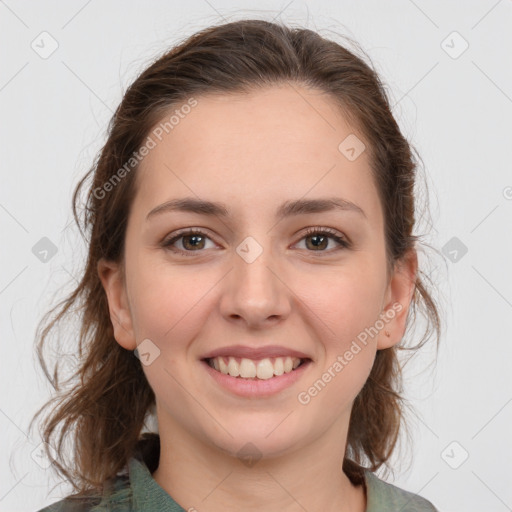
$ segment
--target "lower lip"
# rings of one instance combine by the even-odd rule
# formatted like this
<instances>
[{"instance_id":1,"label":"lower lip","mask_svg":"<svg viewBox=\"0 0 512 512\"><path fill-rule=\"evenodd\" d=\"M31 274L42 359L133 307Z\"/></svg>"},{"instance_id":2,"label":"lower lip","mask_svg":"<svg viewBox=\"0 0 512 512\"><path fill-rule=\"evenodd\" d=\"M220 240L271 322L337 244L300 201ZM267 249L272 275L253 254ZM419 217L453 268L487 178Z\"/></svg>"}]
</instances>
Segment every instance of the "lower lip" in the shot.
<instances>
[{"instance_id":1,"label":"lower lip","mask_svg":"<svg viewBox=\"0 0 512 512\"><path fill-rule=\"evenodd\" d=\"M269 379L246 379L223 374L210 366L205 360L201 362L211 376L220 386L237 395L243 397L254 398L267 397L278 393L294 384L304 373L310 365L311 360L309 360L290 372L279 376L275 376Z\"/></svg>"}]
</instances>

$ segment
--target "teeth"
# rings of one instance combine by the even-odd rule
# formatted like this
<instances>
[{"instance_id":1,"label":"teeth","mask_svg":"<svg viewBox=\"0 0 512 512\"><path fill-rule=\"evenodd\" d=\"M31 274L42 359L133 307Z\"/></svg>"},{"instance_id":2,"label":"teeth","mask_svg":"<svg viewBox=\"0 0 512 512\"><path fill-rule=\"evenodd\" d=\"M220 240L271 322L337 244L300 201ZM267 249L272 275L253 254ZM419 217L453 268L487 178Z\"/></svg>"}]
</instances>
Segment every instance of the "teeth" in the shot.
<instances>
[{"instance_id":1,"label":"teeth","mask_svg":"<svg viewBox=\"0 0 512 512\"><path fill-rule=\"evenodd\" d=\"M257 361L245 358L238 359L233 357L226 358L222 357L216 357L209 361L210 366L222 373L233 377L250 378L256 378L266 380L276 376L284 375L282 373L289 373L300 365L302 359L298 358L287 357L267 358Z\"/></svg>"},{"instance_id":2,"label":"teeth","mask_svg":"<svg viewBox=\"0 0 512 512\"><path fill-rule=\"evenodd\" d=\"M236 361L232 356L231 358L230 356L226 374L227 373L232 376L237 377L240 375L240 370L239 366Z\"/></svg>"},{"instance_id":3,"label":"teeth","mask_svg":"<svg viewBox=\"0 0 512 512\"><path fill-rule=\"evenodd\" d=\"M259 361L256 370L258 379L265 379L263 380L269 379L274 376L274 368L269 358Z\"/></svg>"},{"instance_id":4,"label":"teeth","mask_svg":"<svg viewBox=\"0 0 512 512\"><path fill-rule=\"evenodd\" d=\"M222 373L227 374L228 370L228 368L223 358L218 358L219 368Z\"/></svg>"},{"instance_id":5,"label":"teeth","mask_svg":"<svg viewBox=\"0 0 512 512\"><path fill-rule=\"evenodd\" d=\"M241 377L246 378L252 378L256 377L257 374L256 367L255 363L251 360L247 359L242 359L240 364L239 367L239 373Z\"/></svg>"},{"instance_id":6,"label":"teeth","mask_svg":"<svg viewBox=\"0 0 512 512\"><path fill-rule=\"evenodd\" d=\"M284 372L284 365L283 358L276 358L274 364L274 375L279 376L283 374Z\"/></svg>"}]
</instances>

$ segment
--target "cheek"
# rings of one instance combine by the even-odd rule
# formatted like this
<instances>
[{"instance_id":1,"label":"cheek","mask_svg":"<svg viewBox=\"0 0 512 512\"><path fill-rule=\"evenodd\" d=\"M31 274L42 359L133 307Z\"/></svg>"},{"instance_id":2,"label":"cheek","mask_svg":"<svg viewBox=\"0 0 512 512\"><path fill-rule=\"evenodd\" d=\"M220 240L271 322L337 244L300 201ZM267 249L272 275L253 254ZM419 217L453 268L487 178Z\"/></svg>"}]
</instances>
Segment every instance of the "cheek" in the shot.
<instances>
[{"instance_id":1,"label":"cheek","mask_svg":"<svg viewBox=\"0 0 512 512\"><path fill-rule=\"evenodd\" d=\"M199 305L208 288L204 278L199 278L196 273L175 269L171 271L168 267L156 268L148 266L148 269L138 270L131 290L132 300L132 310L137 337L152 337L163 342L171 337L175 339L188 339L187 332L199 324L196 317L200 311Z\"/></svg>"},{"instance_id":2,"label":"cheek","mask_svg":"<svg viewBox=\"0 0 512 512\"><path fill-rule=\"evenodd\" d=\"M319 408L325 412L329 411L335 419L343 410L350 410L351 405L367 380L372 367L375 355L375 351L372 346L368 345L367 346L361 345L361 351L353 355L350 361L340 354L340 360L335 361L339 364L332 364L321 376L320 381L315 381L315 387L320 388L325 385L325 391L322 391L322 397L318 404Z\"/></svg>"},{"instance_id":3,"label":"cheek","mask_svg":"<svg viewBox=\"0 0 512 512\"><path fill-rule=\"evenodd\" d=\"M325 275L319 280L319 276L294 281L301 284L294 289L309 309L315 313L317 317L316 324L323 324L323 329L328 335L326 339L326 350L344 350L351 340L375 324L381 312L384 288L384 282L379 274L372 272L371 264L360 266L353 265L345 268L337 269L331 273Z\"/></svg>"},{"instance_id":4,"label":"cheek","mask_svg":"<svg viewBox=\"0 0 512 512\"><path fill-rule=\"evenodd\" d=\"M381 312L383 285L382 279L371 270L371 264L360 269L356 266L344 269L338 269L327 279L320 281L307 280L299 292L304 302L315 314L311 316L316 335L321 339L321 355L318 369L309 385L309 390L304 390L310 398L322 395L315 403L325 411L330 409L333 415L337 414L353 400L365 383L371 370L376 352L376 332L374 327ZM318 286L322 282L329 283L325 286Z\"/></svg>"}]
</instances>

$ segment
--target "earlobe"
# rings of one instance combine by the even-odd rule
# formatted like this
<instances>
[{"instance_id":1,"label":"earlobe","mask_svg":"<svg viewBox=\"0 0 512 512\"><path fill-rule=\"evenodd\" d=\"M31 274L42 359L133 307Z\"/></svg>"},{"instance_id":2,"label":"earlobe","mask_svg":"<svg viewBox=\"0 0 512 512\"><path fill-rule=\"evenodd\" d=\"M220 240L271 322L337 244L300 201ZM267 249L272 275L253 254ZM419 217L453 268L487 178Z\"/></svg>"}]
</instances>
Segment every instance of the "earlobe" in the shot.
<instances>
[{"instance_id":1,"label":"earlobe","mask_svg":"<svg viewBox=\"0 0 512 512\"><path fill-rule=\"evenodd\" d=\"M123 278L121 265L115 262L104 260L106 259L102 258L98 261L97 271L107 297L109 312L114 332L114 336L119 345L128 350L133 350L137 347L132 323L131 314L128 303L125 283Z\"/></svg>"},{"instance_id":2,"label":"earlobe","mask_svg":"<svg viewBox=\"0 0 512 512\"><path fill-rule=\"evenodd\" d=\"M385 307L383 309L383 317L386 324L379 334L377 344L378 350L392 347L401 341L405 332L408 312L413 299L416 285L417 268L418 266L417 253L415 249L411 249L403 259L395 265L394 272L390 280L387 291Z\"/></svg>"}]
</instances>

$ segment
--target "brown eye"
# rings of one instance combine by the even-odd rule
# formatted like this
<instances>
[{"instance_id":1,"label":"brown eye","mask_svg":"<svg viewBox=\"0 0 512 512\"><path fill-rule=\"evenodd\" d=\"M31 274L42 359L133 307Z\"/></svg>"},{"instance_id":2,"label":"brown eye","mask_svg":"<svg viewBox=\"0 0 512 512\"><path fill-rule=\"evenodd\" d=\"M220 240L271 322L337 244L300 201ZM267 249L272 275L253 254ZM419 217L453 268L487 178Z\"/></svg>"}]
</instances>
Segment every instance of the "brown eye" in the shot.
<instances>
[{"instance_id":1,"label":"brown eye","mask_svg":"<svg viewBox=\"0 0 512 512\"><path fill-rule=\"evenodd\" d=\"M183 240L182 244L186 250L192 249L192 250L196 249L200 249L204 248L205 242L205 237L199 235L193 234L195 235L185 235L181 237Z\"/></svg>"},{"instance_id":2,"label":"brown eye","mask_svg":"<svg viewBox=\"0 0 512 512\"><path fill-rule=\"evenodd\" d=\"M324 249L328 246L329 240L330 237L325 236L316 234L317 235L309 235L304 239L312 241L309 245L306 241L306 246L314 250L320 249Z\"/></svg>"},{"instance_id":3,"label":"brown eye","mask_svg":"<svg viewBox=\"0 0 512 512\"><path fill-rule=\"evenodd\" d=\"M206 248L207 239L211 241L210 237L206 236L202 231L197 230L188 230L188 231L179 233L163 242L162 246L171 250L172 251L189 256L196 252L202 252L202 250Z\"/></svg>"},{"instance_id":4,"label":"brown eye","mask_svg":"<svg viewBox=\"0 0 512 512\"><path fill-rule=\"evenodd\" d=\"M308 252L330 253L339 249L349 248L350 244L346 239L335 231L329 228L311 228L301 240L306 240L305 245ZM331 240L335 242L335 247L331 250L326 250L329 246Z\"/></svg>"}]
</instances>

